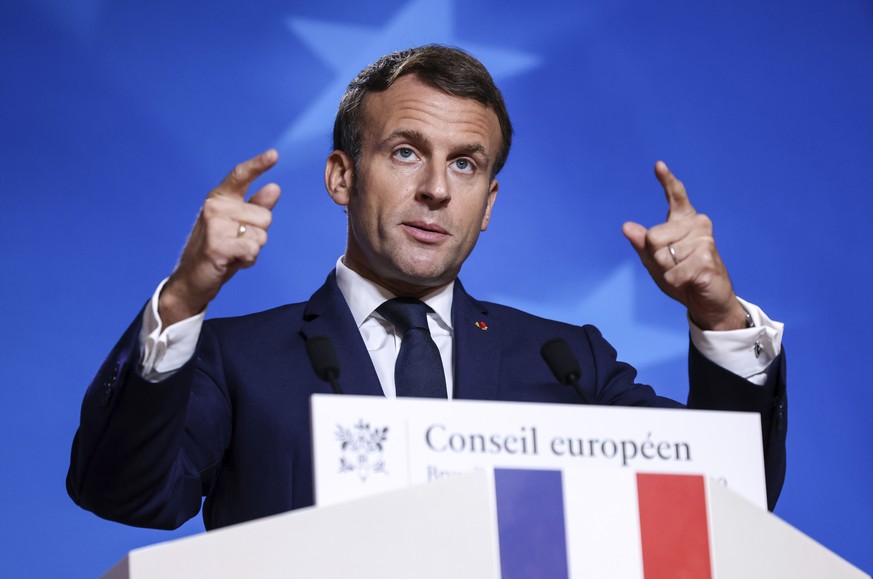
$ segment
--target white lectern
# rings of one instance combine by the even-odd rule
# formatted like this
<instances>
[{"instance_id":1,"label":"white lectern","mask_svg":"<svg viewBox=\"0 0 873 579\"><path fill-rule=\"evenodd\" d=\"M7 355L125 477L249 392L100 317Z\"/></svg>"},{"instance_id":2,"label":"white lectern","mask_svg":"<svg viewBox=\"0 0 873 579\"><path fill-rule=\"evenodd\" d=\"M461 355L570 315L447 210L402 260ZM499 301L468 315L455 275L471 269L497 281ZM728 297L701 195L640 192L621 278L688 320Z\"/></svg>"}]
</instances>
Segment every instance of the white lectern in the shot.
<instances>
[{"instance_id":1,"label":"white lectern","mask_svg":"<svg viewBox=\"0 0 873 579\"><path fill-rule=\"evenodd\" d=\"M652 579L690 577L697 579L856 578L870 577L771 514L704 476L681 474L645 474L616 469L567 469L560 471L488 468L469 474L334 505L310 508L133 551L105 576L136 579L209 577L214 578L447 578L639 578Z\"/></svg>"}]
</instances>

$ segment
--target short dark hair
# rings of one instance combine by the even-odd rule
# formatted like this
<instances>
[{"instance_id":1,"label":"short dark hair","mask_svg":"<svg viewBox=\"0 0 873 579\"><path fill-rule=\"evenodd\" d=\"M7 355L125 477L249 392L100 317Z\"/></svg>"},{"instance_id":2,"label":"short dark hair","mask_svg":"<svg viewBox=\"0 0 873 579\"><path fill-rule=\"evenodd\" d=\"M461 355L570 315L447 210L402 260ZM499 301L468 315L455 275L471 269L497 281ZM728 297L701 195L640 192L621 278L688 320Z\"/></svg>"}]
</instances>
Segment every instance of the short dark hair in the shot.
<instances>
[{"instance_id":1,"label":"short dark hair","mask_svg":"<svg viewBox=\"0 0 873 579\"><path fill-rule=\"evenodd\" d=\"M333 148L350 154L356 165L360 158L363 120L362 115L363 101L367 94L387 90L401 77L412 74L427 85L457 97L473 99L494 111L499 121L502 141L492 169L492 177L501 170L508 156L512 138L512 128L502 95L486 68L475 58L461 49L443 45L431 44L392 53L384 56L360 72L350 84L340 103L333 130Z\"/></svg>"}]
</instances>

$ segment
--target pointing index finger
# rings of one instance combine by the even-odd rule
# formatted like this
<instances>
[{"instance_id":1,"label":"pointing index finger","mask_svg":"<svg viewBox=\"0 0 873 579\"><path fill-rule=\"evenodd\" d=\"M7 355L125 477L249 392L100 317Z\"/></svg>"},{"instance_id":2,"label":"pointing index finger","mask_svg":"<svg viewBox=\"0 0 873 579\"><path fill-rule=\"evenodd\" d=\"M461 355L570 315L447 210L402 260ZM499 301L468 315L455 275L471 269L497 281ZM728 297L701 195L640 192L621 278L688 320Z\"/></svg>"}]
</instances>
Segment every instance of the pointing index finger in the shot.
<instances>
[{"instance_id":1,"label":"pointing index finger","mask_svg":"<svg viewBox=\"0 0 873 579\"><path fill-rule=\"evenodd\" d=\"M658 161L655 165L655 175L663 187L669 207L667 219L669 221L674 218L681 217L688 217L697 213L691 204L683 183L677 178L672 173L663 161Z\"/></svg>"},{"instance_id":2,"label":"pointing index finger","mask_svg":"<svg viewBox=\"0 0 873 579\"><path fill-rule=\"evenodd\" d=\"M237 165L212 192L209 196L218 197L235 197L242 200L252 182L275 165L278 159L278 152L274 149L270 149L258 155Z\"/></svg>"}]
</instances>

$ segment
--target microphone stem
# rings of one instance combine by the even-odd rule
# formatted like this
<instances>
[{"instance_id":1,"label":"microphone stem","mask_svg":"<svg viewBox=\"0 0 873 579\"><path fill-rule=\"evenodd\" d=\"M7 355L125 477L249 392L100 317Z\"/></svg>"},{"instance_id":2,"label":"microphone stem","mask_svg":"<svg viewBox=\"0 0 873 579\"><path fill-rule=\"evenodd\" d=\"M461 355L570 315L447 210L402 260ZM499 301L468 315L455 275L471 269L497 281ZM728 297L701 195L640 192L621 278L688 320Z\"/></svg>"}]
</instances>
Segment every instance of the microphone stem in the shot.
<instances>
[{"instance_id":1,"label":"microphone stem","mask_svg":"<svg viewBox=\"0 0 873 579\"><path fill-rule=\"evenodd\" d=\"M578 394L585 404L589 405L593 405L593 403L584 390L578 383L574 378L568 385L572 386L576 390Z\"/></svg>"},{"instance_id":2,"label":"microphone stem","mask_svg":"<svg viewBox=\"0 0 873 579\"><path fill-rule=\"evenodd\" d=\"M341 394L343 393L339 385L337 372L333 370L328 370L325 377L330 384L335 395L336 394Z\"/></svg>"}]
</instances>

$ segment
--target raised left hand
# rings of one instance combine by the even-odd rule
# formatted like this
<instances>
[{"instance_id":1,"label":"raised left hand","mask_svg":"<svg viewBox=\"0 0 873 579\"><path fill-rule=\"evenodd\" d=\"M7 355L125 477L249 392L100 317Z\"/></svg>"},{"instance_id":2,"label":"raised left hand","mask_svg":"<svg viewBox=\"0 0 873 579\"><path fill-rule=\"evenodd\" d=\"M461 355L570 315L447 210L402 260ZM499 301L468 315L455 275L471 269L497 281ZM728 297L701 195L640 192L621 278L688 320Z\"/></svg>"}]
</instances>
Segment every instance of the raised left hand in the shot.
<instances>
[{"instance_id":1,"label":"raised left hand","mask_svg":"<svg viewBox=\"0 0 873 579\"><path fill-rule=\"evenodd\" d=\"M662 291L685 306L693 322L703 330L732 330L746 327L746 314L736 297L727 271L716 248L710 218L697 212L691 204L683 183L672 174L664 162L658 161L655 166L655 175L663 187L669 208L666 222L649 228L633 222L625 222L621 230L636 251L655 282Z\"/></svg>"}]
</instances>

